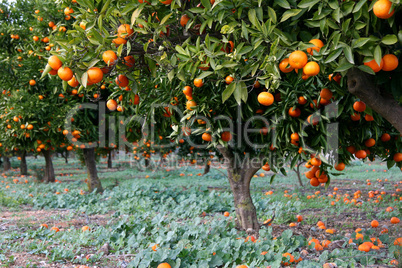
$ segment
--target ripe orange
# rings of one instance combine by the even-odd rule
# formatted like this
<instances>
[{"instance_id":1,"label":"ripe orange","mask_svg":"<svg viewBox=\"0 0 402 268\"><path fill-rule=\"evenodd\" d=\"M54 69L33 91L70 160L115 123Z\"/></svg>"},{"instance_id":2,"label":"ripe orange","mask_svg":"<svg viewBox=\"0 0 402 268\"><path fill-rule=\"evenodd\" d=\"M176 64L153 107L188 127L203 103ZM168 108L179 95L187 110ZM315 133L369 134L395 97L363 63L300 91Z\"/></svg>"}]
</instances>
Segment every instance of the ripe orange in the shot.
<instances>
[{"instance_id":1,"label":"ripe orange","mask_svg":"<svg viewBox=\"0 0 402 268\"><path fill-rule=\"evenodd\" d=\"M299 108L293 109L293 107L291 107L288 112L291 117L299 117L301 114L301 110Z\"/></svg>"},{"instance_id":2,"label":"ripe orange","mask_svg":"<svg viewBox=\"0 0 402 268\"><path fill-rule=\"evenodd\" d=\"M62 63L60 59L56 56L51 56L50 58L49 56L48 63L53 70L58 70L62 65Z\"/></svg>"},{"instance_id":3,"label":"ripe orange","mask_svg":"<svg viewBox=\"0 0 402 268\"><path fill-rule=\"evenodd\" d=\"M32 130L34 128L32 124L29 124L27 127L28 130Z\"/></svg>"},{"instance_id":4,"label":"ripe orange","mask_svg":"<svg viewBox=\"0 0 402 268\"><path fill-rule=\"evenodd\" d=\"M226 211L225 213L224 211L224 216L227 217L229 217L230 213Z\"/></svg>"},{"instance_id":5,"label":"ripe orange","mask_svg":"<svg viewBox=\"0 0 402 268\"><path fill-rule=\"evenodd\" d=\"M140 100L139 96L136 94L134 98L134 105L138 105Z\"/></svg>"},{"instance_id":6,"label":"ripe orange","mask_svg":"<svg viewBox=\"0 0 402 268\"><path fill-rule=\"evenodd\" d=\"M232 138L232 134L228 131L224 131L226 132L222 132L221 137L222 140L226 142L229 142Z\"/></svg>"},{"instance_id":7,"label":"ripe orange","mask_svg":"<svg viewBox=\"0 0 402 268\"><path fill-rule=\"evenodd\" d=\"M67 81L71 80L73 77L73 72L70 68L66 67L60 67L58 70L58 75L62 80Z\"/></svg>"},{"instance_id":8,"label":"ripe orange","mask_svg":"<svg viewBox=\"0 0 402 268\"><path fill-rule=\"evenodd\" d=\"M270 171L271 169L269 164L267 162L263 167L262 165L262 169L265 171Z\"/></svg>"},{"instance_id":9,"label":"ripe orange","mask_svg":"<svg viewBox=\"0 0 402 268\"><path fill-rule=\"evenodd\" d=\"M316 177L314 177L310 179L310 184L315 187L319 186L320 182L319 181Z\"/></svg>"},{"instance_id":10,"label":"ripe orange","mask_svg":"<svg viewBox=\"0 0 402 268\"><path fill-rule=\"evenodd\" d=\"M112 40L112 41L116 46L117 47L121 45L122 44L126 44L127 42L127 40L123 38L119 37Z\"/></svg>"},{"instance_id":11,"label":"ripe orange","mask_svg":"<svg viewBox=\"0 0 402 268\"><path fill-rule=\"evenodd\" d=\"M75 77L73 76L68 82L68 84L72 87L76 87L80 84L79 83Z\"/></svg>"},{"instance_id":12,"label":"ripe orange","mask_svg":"<svg viewBox=\"0 0 402 268\"><path fill-rule=\"evenodd\" d=\"M84 30L86 30L86 23L82 21L83 22L80 22L79 26Z\"/></svg>"},{"instance_id":13,"label":"ripe orange","mask_svg":"<svg viewBox=\"0 0 402 268\"><path fill-rule=\"evenodd\" d=\"M171 268L171 266L167 263L162 263L158 265L157 268Z\"/></svg>"},{"instance_id":14,"label":"ripe orange","mask_svg":"<svg viewBox=\"0 0 402 268\"><path fill-rule=\"evenodd\" d=\"M36 81L32 79L32 80L29 81L29 84L32 86L36 85Z\"/></svg>"},{"instance_id":15,"label":"ripe orange","mask_svg":"<svg viewBox=\"0 0 402 268\"><path fill-rule=\"evenodd\" d=\"M358 112L364 112L366 108L366 104L364 102L360 101L356 101L353 105L353 109Z\"/></svg>"},{"instance_id":16,"label":"ripe orange","mask_svg":"<svg viewBox=\"0 0 402 268\"><path fill-rule=\"evenodd\" d=\"M286 58L282 60L279 65L279 68L282 72L287 73L291 72L295 69L294 68L290 66L289 62L289 58Z\"/></svg>"},{"instance_id":17,"label":"ripe orange","mask_svg":"<svg viewBox=\"0 0 402 268\"><path fill-rule=\"evenodd\" d=\"M381 141L386 142L390 140L391 138L391 137L388 133L384 133L381 137Z\"/></svg>"},{"instance_id":18,"label":"ripe orange","mask_svg":"<svg viewBox=\"0 0 402 268\"><path fill-rule=\"evenodd\" d=\"M298 103L301 105L303 105L307 103L307 99L302 96L298 97Z\"/></svg>"},{"instance_id":19,"label":"ripe orange","mask_svg":"<svg viewBox=\"0 0 402 268\"><path fill-rule=\"evenodd\" d=\"M295 51L291 53L289 57L289 64L290 64L292 68L299 69L303 68L307 63L308 59L306 53L305 53L302 51Z\"/></svg>"},{"instance_id":20,"label":"ripe orange","mask_svg":"<svg viewBox=\"0 0 402 268\"><path fill-rule=\"evenodd\" d=\"M115 111L117 107L117 102L115 100L111 99L107 101L107 106L110 111Z\"/></svg>"},{"instance_id":21,"label":"ripe orange","mask_svg":"<svg viewBox=\"0 0 402 268\"><path fill-rule=\"evenodd\" d=\"M395 217L392 217L390 221L392 225L393 224L396 224L400 222L399 218Z\"/></svg>"},{"instance_id":22,"label":"ripe orange","mask_svg":"<svg viewBox=\"0 0 402 268\"><path fill-rule=\"evenodd\" d=\"M402 153L396 153L395 155L394 153L393 160L396 162L401 162L402 160Z\"/></svg>"},{"instance_id":23,"label":"ripe orange","mask_svg":"<svg viewBox=\"0 0 402 268\"><path fill-rule=\"evenodd\" d=\"M297 218L297 222L302 222L303 221L303 217L301 215L297 215L296 218Z\"/></svg>"},{"instance_id":24,"label":"ripe orange","mask_svg":"<svg viewBox=\"0 0 402 268\"><path fill-rule=\"evenodd\" d=\"M190 19L191 18L187 15L185 14L181 16L180 21L180 25L183 27L185 27Z\"/></svg>"},{"instance_id":25,"label":"ripe orange","mask_svg":"<svg viewBox=\"0 0 402 268\"><path fill-rule=\"evenodd\" d=\"M379 226L379 222L377 220L373 220L371 223L371 227L376 228Z\"/></svg>"},{"instance_id":26,"label":"ripe orange","mask_svg":"<svg viewBox=\"0 0 402 268\"><path fill-rule=\"evenodd\" d=\"M103 73L101 69L97 67L92 67L87 71L88 77L88 82L92 83L90 84L95 84L101 82L103 78Z\"/></svg>"},{"instance_id":27,"label":"ripe orange","mask_svg":"<svg viewBox=\"0 0 402 268\"><path fill-rule=\"evenodd\" d=\"M322 89L320 93L320 97L326 100L330 100L331 99L333 95L332 91L327 88L323 88L325 89Z\"/></svg>"},{"instance_id":28,"label":"ripe orange","mask_svg":"<svg viewBox=\"0 0 402 268\"><path fill-rule=\"evenodd\" d=\"M334 77L334 74L331 74L328 76L330 82L331 81L333 80L339 84L340 84L340 83L342 76L340 74L336 74Z\"/></svg>"},{"instance_id":29,"label":"ripe orange","mask_svg":"<svg viewBox=\"0 0 402 268\"><path fill-rule=\"evenodd\" d=\"M202 79L195 78L193 82L195 86L199 88L203 86L203 82Z\"/></svg>"},{"instance_id":30,"label":"ripe orange","mask_svg":"<svg viewBox=\"0 0 402 268\"><path fill-rule=\"evenodd\" d=\"M319 39L313 39L308 42L311 43L315 45L314 47L308 48L307 47L307 52L311 55L313 55L313 50L317 51L318 53L320 50L324 45L324 43Z\"/></svg>"},{"instance_id":31,"label":"ripe orange","mask_svg":"<svg viewBox=\"0 0 402 268\"><path fill-rule=\"evenodd\" d=\"M368 114L365 115L365 120L369 122L370 121L374 121L374 117Z\"/></svg>"},{"instance_id":32,"label":"ripe orange","mask_svg":"<svg viewBox=\"0 0 402 268\"><path fill-rule=\"evenodd\" d=\"M192 88L189 86L185 86L183 90L183 93L187 96L192 96Z\"/></svg>"},{"instance_id":33,"label":"ripe orange","mask_svg":"<svg viewBox=\"0 0 402 268\"><path fill-rule=\"evenodd\" d=\"M362 243L364 244L359 245L358 250L360 251L369 252L371 248L368 244Z\"/></svg>"},{"instance_id":34,"label":"ripe orange","mask_svg":"<svg viewBox=\"0 0 402 268\"><path fill-rule=\"evenodd\" d=\"M125 87L128 86L129 82L128 78L126 76L122 75L118 75L115 80L116 84L121 87Z\"/></svg>"},{"instance_id":35,"label":"ripe orange","mask_svg":"<svg viewBox=\"0 0 402 268\"><path fill-rule=\"evenodd\" d=\"M311 165L318 167L322 164L322 161L318 158L315 157L310 160Z\"/></svg>"},{"instance_id":36,"label":"ripe orange","mask_svg":"<svg viewBox=\"0 0 402 268\"><path fill-rule=\"evenodd\" d=\"M363 64L371 68L374 72L378 72L382 69L384 64L384 60L382 59L381 58L381 62L379 66L375 60L374 58L373 60L366 62Z\"/></svg>"},{"instance_id":37,"label":"ripe orange","mask_svg":"<svg viewBox=\"0 0 402 268\"><path fill-rule=\"evenodd\" d=\"M109 65L114 65L116 62L118 58L114 51L110 50L106 51L105 51L102 56L104 62Z\"/></svg>"},{"instance_id":38,"label":"ripe orange","mask_svg":"<svg viewBox=\"0 0 402 268\"><path fill-rule=\"evenodd\" d=\"M228 85L232 83L234 79L232 76L227 76L225 79L226 84L228 84Z\"/></svg>"},{"instance_id":39,"label":"ripe orange","mask_svg":"<svg viewBox=\"0 0 402 268\"><path fill-rule=\"evenodd\" d=\"M379 18L383 19L387 19L393 16L394 12L394 10L393 9L391 13L390 11L392 4L389 0L379 0L374 4L373 9L374 14Z\"/></svg>"},{"instance_id":40,"label":"ripe orange","mask_svg":"<svg viewBox=\"0 0 402 268\"><path fill-rule=\"evenodd\" d=\"M315 62L308 62L303 68L303 73L309 77L317 75L320 71L320 66Z\"/></svg>"},{"instance_id":41,"label":"ripe orange","mask_svg":"<svg viewBox=\"0 0 402 268\"><path fill-rule=\"evenodd\" d=\"M388 55L384 55L383 58L384 63L382 69L384 71L391 71L395 70L398 66L399 62L398 63L398 59L395 55L391 54L386 54Z\"/></svg>"},{"instance_id":42,"label":"ripe orange","mask_svg":"<svg viewBox=\"0 0 402 268\"><path fill-rule=\"evenodd\" d=\"M187 109L191 111L192 110L194 110L190 107L194 107L197 106L196 102L192 100L188 100L190 101L187 101L186 106Z\"/></svg>"},{"instance_id":43,"label":"ripe orange","mask_svg":"<svg viewBox=\"0 0 402 268\"><path fill-rule=\"evenodd\" d=\"M363 159L367 157L367 152L364 150L360 150L356 152L355 155L358 159Z\"/></svg>"},{"instance_id":44,"label":"ripe orange","mask_svg":"<svg viewBox=\"0 0 402 268\"><path fill-rule=\"evenodd\" d=\"M361 115L357 113L355 113L352 115L351 116L352 121L359 121L361 117Z\"/></svg>"},{"instance_id":45,"label":"ripe orange","mask_svg":"<svg viewBox=\"0 0 402 268\"><path fill-rule=\"evenodd\" d=\"M167 5L171 4L172 0L160 0L160 3Z\"/></svg>"},{"instance_id":46,"label":"ripe orange","mask_svg":"<svg viewBox=\"0 0 402 268\"><path fill-rule=\"evenodd\" d=\"M130 55L131 56L128 56L124 57L124 63L127 67L131 68L134 67L135 61L134 57Z\"/></svg>"},{"instance_id":47,"label":"ripe orange","mask_svg":"<svg viewBox=\"0 0 402 268\"><path fill-rule=\"evenodd\" d=\"M118 27L118 37L122 38L126 38L125 39L132 35L134 32L134 31L130 26L129 24L123 24Z\"/></svg>"},{"instance_id":48,"label":"ripe orange","mask_svg":"<svg viewBox=\"0 0 402 268\"><path fill-rule=\"evenodd\" d=\"M202 138L203 140L208 142L212 140L212 138L211 134L207 133L203 133L202 136Z\"/></svg>"},{"instance_id":49,"label":"ripe orange","mask_svg":"<svg viewBox=\"0 0 402 268\"><path fill-rule=\"evenodd\" d=\"M39 37L38 36L34 36L33 39L35 42L39 41Z\"/></svg>"},{"instance_id":50,"label":"ripe orange","mask_svg":"<svg viewBox=\"0 0 402 268\"><path fill-rule=\"evenodd\" d=\"M335 169L338 171L343 171L345 168L345 164L341 162L342 163L339 163L335 165Z\"/></svg>"},{"instance_id":51,"label":"ripe orange","mask_svg":"<svg viewBox=\"0 0 402 268\"><path fill-rule=\"evenodd\" d=\"M291 136L291 140L299 141L299 134L297 133L292 133Z\"/></svg>"},{"instance_id":52,"label":"ripe orange","mask_svg":"<svg viewBox=\"0 0 402 268\"><path fill-rule=\"evenodd\" d=\"M368 147L373 147L375 145L376 141L372 138L368 139L365 141L365 146Z\"/></svg>"},{"instance_id":53,"label":"ripe orange","mask_svg":"<svg viewBox=\"0 0 402 268\"><path fill-rule=\"evenodd\" d=\"M274 96L271 93L267 92L261 92L258 96L258 102L263 105L265 106L269 106L273 104L274 100Z\"/></svg>"}]
</instances>

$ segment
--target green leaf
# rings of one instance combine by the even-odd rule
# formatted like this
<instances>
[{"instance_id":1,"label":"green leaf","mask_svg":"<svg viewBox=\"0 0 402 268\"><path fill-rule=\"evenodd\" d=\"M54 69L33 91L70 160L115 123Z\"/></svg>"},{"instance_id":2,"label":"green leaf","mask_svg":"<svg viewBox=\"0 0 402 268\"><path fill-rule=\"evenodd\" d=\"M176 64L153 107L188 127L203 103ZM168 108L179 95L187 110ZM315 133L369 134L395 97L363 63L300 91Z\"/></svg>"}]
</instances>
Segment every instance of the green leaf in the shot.
<instances>
[{"instance_id":1,"label":"green leaf","mask_svg":"<svg viewBox=\"0 0 402 268\"><path fill-rule=\"evenodd\" d=\"M322 0L302 0L298 5L299 8L307 8L311 9L314 5L321 1Z\"/></svg>"},{"instance_id":2,"label":"green leaf","mask_svg":"<svg viewBox=\"0 0 402 268\"><path fill-rule=\"evenodd\" d=\"M303 9L291 9L285 12L284 13L280 22L283 22L294 16L298 15L302 10Z\"/></svg>"},{"instance_id":3,"label":"green leaf","mask_svg":"<svg viewBox=\"0 0 402 268\"><path fill-rule=\"evenodd\" d=\"M222 96L222 103L224 103L233 93L236 88L236 84L237 83L233 82L231 84L227 86L225 90L223 91Z\"/></svg>"},{"instance_id":4,"label":"green leaf","mask_svg":"<svg viewBox=\"0 0 402 268\"><path fill-rule=\"evenodd\" d=\"M205 72L201 72L203 73L196 78L201 79L202 79L214 73L210 71L203 71Z\"/></svg>"},{"instance_id":5,"label":"green leaf","mask_svg":"<svg viewBox=\"0 0 402 268\"><path fill-rule=\"evenodd\" d=\"M365 65L361 65L357 67L359 68L359 69L365 72L370 74L375 75L375 72L369 67Z\"/></svg>"},{"instance_id":6,"label":"green leaf","mask_svg":"<svg viewBox=\"0 0 402 268\"><path fill-rule=\"evenodd\" d=\"M338 48L338 49L331 52L328 56L324 62L324 63L328 63L333 61L337 58L338 58L341 53L342 53L343 49L344 48Z\"/></svg>"},{"instance_id":7,"label":"green leaf","mask_svg":"<svg viewBox=\"0 0 402 268\"><path fill-rule=\"evenodd\" d=\"M67 81L64 81L63 79L62 84L63 89L66 93L68 85Z\"/></svg>"},{"instance_id":8,"label":"green leaf","mask_svg":"<svg viewBox=\"0 0 402 268\"><path fill-rule=\"evenodd\" d=\"M380 66L380 65L382 58L382 54L381 47L378 45L377 45L374 51L374 58L377 64Z\"/></svg>"},{"instance_id":9,"label":"green leaf","mask_svg":"<svg viewBox=\"0 0 402 268\"><path fill-rule=\"evenodd\" d=\"M240 84L241 90L240 89L241 93L241 99L244 100L242 101L246 103L248 98L248 92L246 84L243 80Z\"/></svg>"},{"instance_id":10,"label":"green leaf","mask_svg":"<svg viewBox=\"0 0 402 268\"><path fill-rule=\"evenodd\" d=\"M176 46L175 48L178 53L185 55L187 55L187 53L181 46L177 45Z\"/></svg>"},{"instance_id":11,"label":"green leaf","mask_svg":"<svg viewBox=\"0 0 402 268\"><path fill-rule=\"evenodd\" d=\"M353 67L355 65L347 62L346 62L342 64L337 67L334 71L335 72L342 72L347 70Z\"/></svg>"},{"instance_id":12,"label":"green leaf","mask_svg":"<svg viewBox=\"0 0 402 268\"><path fill-rule=\"evenodd\" d=\"M344 53L345 57L348 61L349 63L354 64L354 60L353 53L351 47L347 46L343 48Z\"/></svg>"},{"instance_id":13,"label":"green leaf","mask_svg":"<svg viewBox=\"0 0 402 268\"><path fill-rule=\"evenodd\" d=\"M370 38L360 38L356 40L353 43L352 48L359 48L366 44L369 40L370 42Z\"/></svg>"},{"instance_id":14,"label":"green leaf","mask_svg":"<svg viewBox=\"0 0 402 268\"><path fill-rule=\"evenodd\" d=\"M356 5L353 10L353 14L354 13L358 12L367 1L368 0L360 0L360 2L359 0L357 4L356 2Z\"/></svg>"},{"instance_id":15,"label":"green leaf","mask_svg":"<svg viewBox=\"0 0 402 268\"><path fill-rule=\"evenodd\" d=\"M82 76L81 78L81 82L84 87L86 88L87 86L88 79L88 75L86 71Z\"/></svg>"},{"instance_id":16,"label":"green leaf","mask_svg":"<svg viewBox=\"0 0 402 268\"><path fill-rule=\"evenodd\" d=\"M167 21L173 14L174 13L170 13L167 15L161 20L160 25L164 25Z\"/></svg>"},{"instance_id":17,"label":"green leaf","mask_svg":"<svg viewBox=\"0 0 402 268\"><path fill-rule=\"evenodd\" d=\"M274 9L269 6L268 7L268 16L272 21L275 25L277 22L277 17Z\"/></svg>"},{"instance_id":18,"label":"green leaf","mask_svg":"<svg viewBox=\"0 0 402 268\"><path fill-rule=\"evenodd\" d=\"M49 64L47 64L42 74L40 79L41 79L49 73L52 69Z\"/></svg>"},{"instance_id":19,"label":"green leaf","mask_svg":"<svg viewBox=\"0 0 402 268\"><path fill-rule=\"evenodd\" d=\"M136 20L139 16L143 8L144 7L140 7L136 9L133 13L131 19L131 26L133 26Z\"/></svg>"},{"instance_id":20,"label":"green leaf","mask_svg":"<svg viewBox=\"0 0 402 268\"><path fill-rule=\"evenodd\" d=\"M102 14L107 10L111 2L111 0L108 0L102 8L100 12Z\"/></svg>"},{"instance_id":21,"label":"green leaf","mask_svg":"<svg viewBox=\"0 0 402 268\"><path fill-rule=\"evenodd\" d=\"M290 3L289 5L288 1L284 0L275 0L274 2L283 8L290 9Z\"/></svg>"},{"instance_id":22,"label":"green leaf","mask_svg":"<svg viewBox=\"0 0 402 268\"><path fill-rule=\"evenodd\" d=\"M396 35L386 35L386 36L382 38L381 42L386 45L392 45L396 43L397 43L398 40Z\"/></svg>"}]
</instances>

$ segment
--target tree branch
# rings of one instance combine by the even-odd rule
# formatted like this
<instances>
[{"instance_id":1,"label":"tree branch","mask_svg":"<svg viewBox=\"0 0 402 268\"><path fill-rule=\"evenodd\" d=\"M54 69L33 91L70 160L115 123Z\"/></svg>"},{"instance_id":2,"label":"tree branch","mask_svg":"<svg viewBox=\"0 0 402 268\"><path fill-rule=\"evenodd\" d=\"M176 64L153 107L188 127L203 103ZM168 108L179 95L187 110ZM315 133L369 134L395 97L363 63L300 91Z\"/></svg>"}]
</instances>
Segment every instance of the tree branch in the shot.
<instances>
[{"instance_id":1,"label":"tree branch","mask_svg":"<svg viewBox=\"0 0 402 268\"><path fill-rule=\"evenodd\" d=\"M393 97L389 96L382 95L379 89L373 80L373 77L366 73L356 68L354 68L349 70L347 74L348 80L348 89L350 93L356 96L366 103L369 107L375 111L383 117L389 122L402 134L402 108L399 104Z\"/></svg>"}]
</instances>

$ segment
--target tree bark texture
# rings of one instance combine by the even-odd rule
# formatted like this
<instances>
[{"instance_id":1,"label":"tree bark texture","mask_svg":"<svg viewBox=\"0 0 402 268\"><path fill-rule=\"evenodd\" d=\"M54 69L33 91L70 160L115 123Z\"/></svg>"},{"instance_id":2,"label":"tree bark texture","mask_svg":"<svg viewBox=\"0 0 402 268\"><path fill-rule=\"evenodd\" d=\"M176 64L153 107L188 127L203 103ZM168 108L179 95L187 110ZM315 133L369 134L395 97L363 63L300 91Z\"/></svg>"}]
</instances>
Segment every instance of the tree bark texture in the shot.
<instances>
[{"instance_id":1,"label":"tree bark texture","mask_svg":"<svg viewBox=\"0 0 402 268\"><path fill-rule=\"evenodd\" d=\"M389 122L402 134L402 108L394 98L390 94L389 96L381 93L381 91L376 85L374 81L372 76L356 68L354 68L349 70L347 74L348 80L348 89L350 93L358 97L362 101L379 114Z\"/></svg>"},{"instance_id":2,"label":"tree bark texture","mask_svg":"<svg viewBox=\"0 0 402 268\"><path fill-rule=\"evenodd\" d=\"M242 163L235 163L235 158L230 149L220 147L219 150L221 152L225 159L227 167L228 177L233 195L237 221L236 223L239 228L245 231L248 235L252 235L257 238L259 234L260 225L258 221L256 209L251 198L250 187L250 183L253 176L262 166L263 164L259 157L254 163L251 160L246 158Z\"/></svg>"},{"instance_id":3,"label":"tree bark texture","mask_svg":"<svg viewBox=\"0 0 402 268\"><path fill-rule=\"evenodd\" d=\"M45 166L45 170L44 181L48 183L49 182L55 182L55 176L54 169L52 161L52 154L50 150L42 150L43 156L44 156L46 165Z\"/></svg>"},{"instance_id":4,"label":"tree bark texture","mask_svg":"<svg viewBox=\"0 0 402 268\"><path fill-rule=\"evenodd\" d=\"M93 148L86 148L82 150L84 151L83 152L86 168L87 166L87 175L88 173L87 182L89 192L93 192L96 188L96 192L99 193L103 192L103 189L101 183L97 174L96 160L95 153L95 149Z\"/></svg>"},{"instance_id":5,"label":"tree bark texture","mask_svg":"<svg viewBox=\"0 0 402 268\"><path fill-rule=\"evenodd\" d=\"M107 166L110 170L112 167L112 151L109 151L108 156Z\"/></svg>"},{"instance_id":6,"label":"tree bark texture","mask_svg":"<svg viewBox=\"0 0 402 268\"><path fill-rule=\"evenodd\" d=\"M26 160L26 151L22 151L20 155L21 159L20 164L20 174L23 175L28 175L28 170Z\"/></svg>"},{"instance_id":7,"label":"tree bark texture","mask_svg":"<svg viewBox=\"0 0 402 268\"><path fill-rule=\"evenodd\" d=\"M3 165L4 171L7 171L11 169L11 165L10 160L8 156L3 156L3 161L4 159Z\"/></svg>"}]
</instances>

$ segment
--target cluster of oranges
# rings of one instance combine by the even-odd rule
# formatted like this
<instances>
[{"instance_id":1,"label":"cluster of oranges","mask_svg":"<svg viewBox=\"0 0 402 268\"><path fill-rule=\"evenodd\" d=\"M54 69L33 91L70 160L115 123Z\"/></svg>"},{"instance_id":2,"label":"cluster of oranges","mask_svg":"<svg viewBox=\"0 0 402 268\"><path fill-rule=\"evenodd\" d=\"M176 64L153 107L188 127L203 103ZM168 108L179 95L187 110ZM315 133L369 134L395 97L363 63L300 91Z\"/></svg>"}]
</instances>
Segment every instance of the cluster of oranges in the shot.
<instances>
[{"instance_id":1,"label":"cluster of oranges","mask_svg":"<svg viewBox=\"0 0 402 268\"><path fill-rule=\"evenodd\" d=\"M309 180L310 178L310 184L315 187L319 186L321 182L322 183L326 183L328 181L328 177L324 171L320 170L320 167L322 163L321 159L317 157L312 157L305 165L306 167L312 169L304 174Z\"/></svg>"}]
</instances>

